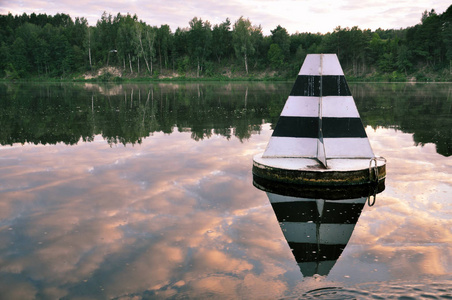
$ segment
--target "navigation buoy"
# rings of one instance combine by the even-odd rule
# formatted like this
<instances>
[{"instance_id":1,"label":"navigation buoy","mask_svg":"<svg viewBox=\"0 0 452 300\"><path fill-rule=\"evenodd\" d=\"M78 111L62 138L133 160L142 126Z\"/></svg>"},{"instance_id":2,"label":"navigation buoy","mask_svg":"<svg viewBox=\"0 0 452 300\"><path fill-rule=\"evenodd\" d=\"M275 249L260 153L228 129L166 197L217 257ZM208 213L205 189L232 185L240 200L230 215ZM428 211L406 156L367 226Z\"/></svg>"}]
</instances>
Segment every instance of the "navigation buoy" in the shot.
<instances>
[{"instance_id":1,"label":"navigation buoy","mask_svg":"<svg viewBox=\"0 0 452 300\"><path fill-rule=\"evenodd\" d=\"M343 72L336 54L308 54L302 66L265 151L255 156L253 160L253 174L264 179L289 183L308 185L346 185L375 183L384 180L386 176L386 159L374 155Z\"/></svg>"}]
</instances>

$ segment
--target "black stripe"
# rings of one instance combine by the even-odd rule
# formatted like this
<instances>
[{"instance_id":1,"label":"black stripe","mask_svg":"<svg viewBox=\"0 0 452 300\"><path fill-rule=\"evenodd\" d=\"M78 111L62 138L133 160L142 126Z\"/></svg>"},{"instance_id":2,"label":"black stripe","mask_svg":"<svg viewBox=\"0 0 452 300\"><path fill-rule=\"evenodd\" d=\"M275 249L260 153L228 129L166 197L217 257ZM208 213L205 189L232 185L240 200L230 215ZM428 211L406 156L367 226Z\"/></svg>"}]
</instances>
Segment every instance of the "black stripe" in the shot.
<instances>
[{"instance_id":1,"label":"black stripe","mask_svg":"<svg viewBox=\"0 0 452 300\"><path fill-rule=\"evenodd\" d=\"M276 216L279 222L302 222L306 223L311 221L315 223L319 221L319 215L316 202L314 201L297 201L295 202L281 202L271 203Z\"/></svg>"},{"instance_id":2,"label":"black stripe","mask_svg":"<svg viewBox=\"0 0 452 300\"><path fill-rule=\"evenodd\" d=\"M309 222L327 224L356 224L364 206L364 203L341 203L326 201L324 205L322 217L321 218L318 212L316 201L297 201L295 202L280 202L272 203L272 207L279 222L294 222L305 223Z\"/></svg>"},{"instance_id":3,"label":"black stripe","mask_svg":"<svg viewBox=\"0 0 452 300\"><path fill-rule=\"evenodd\" d=\"M341 245L318 244L304 243L288 242L288 243L297 262L297 263L308 262L322 261L331 260L337 260L343 251L347 244Z\"/></svg>"},{"instance_id":4,"label":"black stripe","mask_svg":"<svg viewBox=\"0 0 452 300\"><path fill-rule=\"evenodd\" d=\"M272 136L281 137L310 138L319 138L319 118L315 117L302 117L280 116ZM366 138L367 136L360 118L339 118L323 117L322 122L323 138Z\"/></svg>"},{"instance_id":5,"label":"black stripe","mask_svg":"<svg viewBox=\"0 0 452 300\"><path fill-rule=\"evenodd\" d=\"M344 75L325 75L321 76L307 75L298 75L294 85L290 94L292 96L317 96L315 97L324 96L352 96ZM322 90L320 90L320 86L322 86Z\"/></svg>"},{"instance_id":6,"label":"black stripe","mask_svg":"<svg viewBox=\"0 0 452 300\"><path fill-rule=\"evenodd\" d=\"M297 137L314 138L318 138L319 119L315 117L292 117L280 116L272 136L285 137Z\"/></svg>"},{"instance_id":7,"label":"black stripe","mask_svg":"<svg viewBox=\"0 0 452 300\"><path fill-rule=\"evenodd\" d=\"M365 203L337 203L325 202L322 218L322 224L328 223L341 224L356 224L364 207Z\"/></svg>"},{"instance_id":8,"label":"black stripe","mask_svg":"<svg viewBox=\"0 0 452 300\"><path fill-rule=\"evenodd\" d=\"M335 118L326 117L322 118L323 128L323 137L326 138L355 137L362 138L366 138L367 136L360 118Z\"/></svg>"}]
</instances>

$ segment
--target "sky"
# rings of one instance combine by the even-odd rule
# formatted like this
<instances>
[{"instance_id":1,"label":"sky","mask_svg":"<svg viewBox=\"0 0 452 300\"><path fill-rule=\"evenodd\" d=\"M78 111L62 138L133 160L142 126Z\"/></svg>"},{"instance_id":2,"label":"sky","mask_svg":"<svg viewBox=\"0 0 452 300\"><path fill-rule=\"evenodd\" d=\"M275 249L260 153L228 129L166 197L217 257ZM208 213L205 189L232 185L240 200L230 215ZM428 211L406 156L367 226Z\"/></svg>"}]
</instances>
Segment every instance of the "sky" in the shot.
<instances>
[{"instance_id":1,"label":"sky","mask_svg":"<svg viewBox=\"0 0 452 300\"><path fill-rule=\"evenodd\" d=\"M183 28L189 27L189 21L195 17L207 20L213 25L222 23L227 17L233 23L242 16L249 19L253 25L262 27L264 35L270 35L272 30L281 25L291 34L298 32L325 33L333 31L338 25L344 28L357 26L361 29L397 29L404 28L418 24L424 11L433 9L439 14L443 13L450 4L450 0L401 0L397 1L381 0L233 0L224 1L210 0L102 0L95 1L83 0L0 0L0 14L44 13L51 15L58 13L69 14L72 18L79 17L85 17L91 25L95 25L103 12L114 15L118 13L125 14L136 14L139 19L152 26L169 25L173 33L178 27Z\"/></svg>"}]
</instances>

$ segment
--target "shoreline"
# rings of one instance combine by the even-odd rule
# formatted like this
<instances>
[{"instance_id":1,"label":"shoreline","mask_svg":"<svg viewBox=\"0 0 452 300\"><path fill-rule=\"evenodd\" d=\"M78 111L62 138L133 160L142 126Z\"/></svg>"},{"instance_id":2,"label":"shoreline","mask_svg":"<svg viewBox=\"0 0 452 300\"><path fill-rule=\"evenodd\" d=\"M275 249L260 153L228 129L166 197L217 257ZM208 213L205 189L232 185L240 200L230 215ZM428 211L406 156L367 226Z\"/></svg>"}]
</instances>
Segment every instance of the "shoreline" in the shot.
<instances>
[{"instance_id":1,"label":"shoreline","mask_svg":"<svg viewBox=\"0 0 452 300\"><path fill-rule=\"evenodd\" d=\"M108 83L114 84L129 83L139 83L154 82L158 83L173 82L247 82L292 82L293 78L267 78L263 79L253 78L244 78L240 77L234 78L183 78L179 77L173 78L163 78L141 77L140 78L111 80L105 80L89 79L85 80L66 78L33 78L11 79L0 79L0 82L5 83L24 83L28 82L41 83ZM347 83L399 83L414 84L421 83L425 84L430 83L452 83L452 80L448 81L435 81L431 80L425 81L403 81L373 80L372 78L363 80L357 79L348 79Z\"/></svg>"},{"instance_id":2,"label":"shoreline","mask_svg":"<svg viewBox=\"0 0 452 300\"><path fill-rule=\"evenodd\" d=\"M30 75L32 76L21 78L0 78L0 82L75 82L98 83L126 83L149 82L236 82L240 81L245 82L276 82L293 81L295 76L290 76L288 73L276 75L276 72L267 70L254 72L247 75L239 72L235 75L231 74L225 75L220 74L211 76L204 76L198 77L193 74L180 75L166 70L162 74L153 76L145 74L130 74L122 72L119 68L111 67L104 67L95 71L87 72L83 74L73 74L63 77L53 77ZM452 83L452 74L438 73L421 73L405 75L390 73L370 73L359 76L355 76L346 71L344 72L348 83L357 83L361 82L366 83Z\"/></svg>"}]
</instances>

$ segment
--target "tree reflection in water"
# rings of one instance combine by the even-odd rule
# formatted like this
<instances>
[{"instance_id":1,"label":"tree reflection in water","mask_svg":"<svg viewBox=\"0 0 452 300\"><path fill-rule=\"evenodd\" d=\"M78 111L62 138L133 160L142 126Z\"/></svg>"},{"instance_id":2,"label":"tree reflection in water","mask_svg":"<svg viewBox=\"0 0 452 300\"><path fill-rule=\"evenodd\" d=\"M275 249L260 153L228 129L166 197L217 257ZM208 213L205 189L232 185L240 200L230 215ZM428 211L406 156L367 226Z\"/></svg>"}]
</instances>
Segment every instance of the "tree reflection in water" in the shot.
<instances>
[{"instance_id":1,"label":"tree reflection in water","mask_svg":"<svg viewBox=\"0 0 452 300\"><path fill-rule=\"evenodd\" d=\"M92 141L95 135L101 134L110 144L136 144L157 132L169 134L175 131L190 132L193 139L197 141L217 135L228 137L234 136L242 140L248 139L254 134L260 134L263 123L269 123L274 127L291 87L291 83L170 83L103 85L93 84L23 84L0 84L0 125L2 129L0 133L0 143L7 146L16 143L51 144L62 143L73 145L81 141ZM350 87L363 122L364 126L392 128L413 134L415 144L435 143L438 154L449 157L452 153L452 86L445 84L389 84L351 83Z\"/></svg>"}]
</instances>

